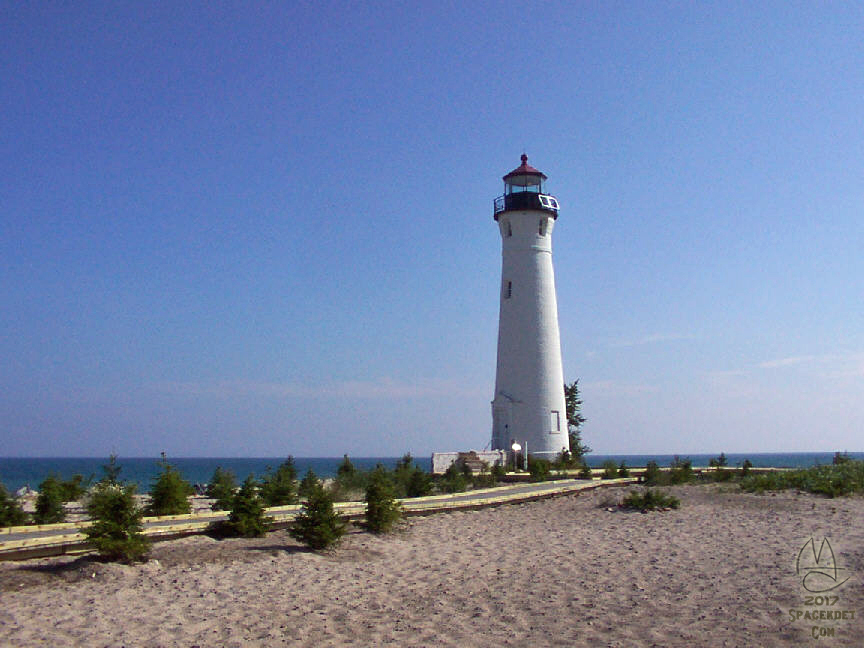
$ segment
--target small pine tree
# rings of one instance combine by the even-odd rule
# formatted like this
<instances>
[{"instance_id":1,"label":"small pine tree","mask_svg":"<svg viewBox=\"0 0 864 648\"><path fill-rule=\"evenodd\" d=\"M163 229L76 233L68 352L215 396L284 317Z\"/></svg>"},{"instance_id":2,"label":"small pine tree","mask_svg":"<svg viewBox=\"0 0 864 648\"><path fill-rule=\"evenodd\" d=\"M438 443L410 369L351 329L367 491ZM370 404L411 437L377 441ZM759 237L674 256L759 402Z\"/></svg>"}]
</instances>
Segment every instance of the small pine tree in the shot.
<instances>
[{"instance_id":1,"label":"small pine tree","mask_svg":"<svg viewBox=\"0 0 864 648\"><path fill-rule=\"evenodd\" d=\"M551 465L549 461L529 455L528 464L531 482L536 482L545 481L551 478Z\"/></svg>"},{"instance_id":2,"label":"small pine tree","mask_svg":"<svg viewBox=\"0 0 864 648\"><path fill-rule=\"evenodd\" d=\"M492 467L490 473L495 484L503 480L506 474L506 470L501 461L496 461Z\"/></svg>"},{"instance_id":3,"label":"small pine tree","mask_svg":"<svg viewBox=\"0 0 864 648\"><path fill-rule=\"evenodd\" d=\"M273 519L265 516L264 504L258 492L258 485L251 473L245 481L233 499L228 519L224 526L230 535L245 537L262 537Z\"/></svg>"},{"instance_id":4,"label":"small pine tree","mask_svg":"<svg viewBox=\"0 0 864 648\"><path fill-rule=\"evenodd\" d=\"M207 486L205 493L207 497L216 500L211 505L211 510L217 511L218 510L224 511L229 510L237 488L235 474L231 471L225 470L217 466L211 479Z\"/></svg>"},{"instance_id":5,"label":"small pine tree","mask_svg":"<svg viewBox=\"0 0 864 648\"><path fill-rule=\"evenodd\" d=\"M65 511L63 505L63 492L62 485L59 479L53 475L49 475L39 486L39 494L36 501L34 518L35 524L46 524L59 523L65 521Z\"/></svg>"},{"instance_id":6,"label":"small pine tree","mask_svg":"<svg viewBox=\"0 0 864 648\"><path fill-rule=\"evenodd\" d=\"M362 493L367 486L372 472L359 469L353 464L346 453L337 469L336 477L331 486L331 491L338 500L352 499L357 497L358 493Z\"/></svg>"},{"instance_id":7,"label":"small pine tree","mask_svg":"<svg viewBox=\"0 0 864 648\"><path fill-rule=\"evenodd\" d=\"M422 470L418 465L414 469L411 473L406 486L406 497L412 498L425 496L431 494L433 486L432 478L426 471Z\"/></svg>"},{"instance_id":8,"label":"small pine tree","mask_svg":"<svg viewBox=\"0 0 864 648\"><path fill-rule=\"evenodd\" d=\"M366 527L374 533L385 533L390 531L393 525L401 516L400 506L395 500L392 482L386 470L379 464L373 472L365 494L366 510Z\"/></svg>"},{"instance_id":9,"label":"small pine tree","mask_svg":"<svg viewBox=\"0 0 864 648\"><path fill-rule=\"evenodd\" d=\"M81 474L75 474L70 479L60 482L62 498L63 502L68 502L77 501L83 498L86 494L93 477L92 473L86 481Z\"/></svg>"},{"instance_id":10,"label":"small pine tree","mask_svg":"<svg viewBox=\"0 0 864 648\"><path fill-rule=\"evenodd\" d=\"M260 492L261 497L266 507L282 506L290 504L295 504L298 500L298 490L296 469L294 463L293 457L289 456L277 469L275 473L267 472L262 481Z\"/></svg>"},{"instance_id":11,"label":"small pine tree","mask_svg":"<svg viewBox=\"0 0 864 648\"><path fill-rule=\"evenodd\" d=\"M728 466L728 460L724 452L722 452L717 458L713 458L709 459L709 467L721 468Z\"/></svg>"},{"instance_id":12,"label":"small pine tree","mask_svg":"<svg viewBox=\"0 0 864 648\"><path fill-rule=\"evenodd\" d=\"M603 479L615 479L618 475L618 467L613 460L605 460L602 466L604 471L601 477Z\"/></svg>"},{"instance_id":13,"label":"small pine tree","mask_svg":"<svg viewBox=\"0 0 864 648\"><path fill-rule=\"evenodd\" d=\"M569 454L569 461L574 465L581 463L585 455L593 450L581 441L582 426L587 420L581 413L582 403L577 380L570 385L564 384L565 407L568 426Z\"/></svg>"},{"instance_id":14,"label":"small pine tree","mask_svg":"<svg viewBox=\"0 0 864 648\"><path fill-rule=\"evenodd\" d=\"M290 532L293 537L316 550L322 550L338 542L346 531L346 523L334 512L332 496L317 479L311 484L307 499Z\"/></svg>"},{"instance_id":15,"label":"small pine tree","mask_svg":"<svg viewBox=\"0 0 864 648\"><path fill-rule=\"evenodd\" d=\"M630 472L624 461L621 461L620 465L617 471L617 477L622 478L626 478L630 476Z\"/></svg>"},{"instance_id":16,"label":"small pine tree","mask_svg":"<svg viewBox=\"0 0 864 648\"><path fill-rule=\"evenodd\" d=\"M150 542L142 533L142 509L137 506L134 498L135 486L102 481L92 490L86 503L86 509L92 521L91 526L82 529L89 542L105 559L125 562L132 562L144 559L149 551Z\"/></svg>"},{"instance_id":17,"label":"small pine tree","mask_svg":"<svg viewBox=\"0 0 864 648\"><path fill-rule=\"evenodd\" d=\"M306 473L298 488L298 493L300 497L308 498L317 486L321 485L319 480L313 470L309 468Z\"/></svg>"},{"instance_id":18,"label":"small pine tree","mask_svg":"<svg viewBox=\"0 0 864 648\"><path fill-rule=\"evenodd\" d=\"M408 496L408 486L417 467L414 463L413 457L410 453L406 453L401 459L397 461L392 473L392 478L391 483L396 497L404 497Z\"/></svg>"},{"instance_id":19,"label":"small pine tree","mask_svg":"<svg viewBox=\"0 0 864 648\"><path fill-rule=\"evenodd\" d=\"M647 485L655 485L661 483L663 474L656 461L651 461L647 462L645 471L643 477L643 482Z\"/></svg>"},{"instance_id":20,"label":"small pine tree","mask_svg":"<svg viewBox=\"0 0 864 648\"><path fill-rule=\"evenodd\" d=\"M444 492L449 493L463 492L466 488L466 480L458 462L453 462L448 468L443 475L441 482L441 487Z\"/></svg>"},{"instance_id":21,"label":"small pine tree","mask_svg":"<svg viewBox=\"0 0 864 648\"><path fill-rule=\"evenodd\" d=\"M672 484L686 483L693 480L692 460L688 459L681 459L678 455L674 455L673 461L670 465L669 477Z\"/></svg>"},{"instance_id":22,"label":"small pine tree","mask_svg":"<svg viewBox=\"0 0 864 648\"><path fill-rule=\"evenodd\" d=\"M356 468L351 461L348 455L346 453L337 469L337 479L343 479L350 480L356 473Z\"/></svg>"},{"instance_id":23,"label":"small pine tree","mask_svg":"<svg viewBox=\"0 0 864 648\"><path fill-rule=\"evenodd\" d=\"M593 479L593 472L586 461L583 459L581 462L579 473L578 475L580 479L586 479L590 480Z\"/></svg>"},{"instance_id":24,"label":"small pine tree","mask_svg":"<svg viewBox=\"0 0 864 648\"><path fill-rule=\"evenodd\" d=\"M183 479L179 471L164 460L161 464L161 472L152 485L150 493L150 503L146 509L147 515L156 516L188 514L191 510L191 505L188 498L195 493L190 483Z\"/></svg>"},{"instance_id":25,"label":"small pine tree","mask_svg":"<svg viewBox=\"0 0 864 648\"><path fill-rule=\"evenodd\" d=\"M849 463L853 461L848 452L846 451L842 452L838 451L835 451L832 462L833 465L841 465Z\"/></svg>"},{"instance_id":26,"label":"small pine tree","mask_svg":"<svg viewBox=\"0 0 864 648\"><path fill-rule=\"evenodd\" d=\"M119 484L119 475L122 469L117 460L118 459L117 455L112 453L109 457L109 463L102 466L104 475L101 481L102 483L115 484Z\"/></svg>"},{"instance_id":27,"label":"small pine tree","mask_svg":"<svg viewBox=\"0 0 864 648\"><path fill-rule=\"evenodd\" d=\"M27 520L27 515L23 510L15 498L11 496L4 485L0 482L0 527L20 526L26 524Z\"/></svg>"}]
</instances>

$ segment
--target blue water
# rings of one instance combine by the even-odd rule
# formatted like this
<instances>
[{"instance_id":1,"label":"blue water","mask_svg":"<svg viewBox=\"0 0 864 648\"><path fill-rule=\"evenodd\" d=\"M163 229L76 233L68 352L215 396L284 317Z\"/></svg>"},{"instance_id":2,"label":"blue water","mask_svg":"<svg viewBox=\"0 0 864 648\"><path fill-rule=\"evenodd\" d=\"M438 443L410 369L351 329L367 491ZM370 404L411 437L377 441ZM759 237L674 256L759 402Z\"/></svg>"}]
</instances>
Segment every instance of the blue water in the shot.
<instances>
[{"instance_id":1,"label":"blue water","mask_svg":"<svg viewBox=\"0 0 864 648\"><path fill-rule=\"evenodd\" d=\"M94 482L103 476L102 466L107 463L107 458L0 458L0 480L11 493L24 486L36 489L43 479L53 473L66 480L77 473L87 478L93 474ZM252 473L259 479L270 468L275 469L285 458L168 458L169 463L178 469L185 479L193 484L209 482L217 466L234 472L240 482ZM121 467L120 480L137 484L139 492L148 492L151 484L160 471L158 458L128 458L118 457L117 462ZM305 474L311 468L318 477L333 477L343 458L298 458L294 459L299 478ZM389 468L393 467L399 457L350 458L356 468L371 469L380 463ZM429 459L418 459L419 466L429 470Z\"/></svg>"},{"instance_id":2,"label":"blue water","mask_svg":"<svg viewBox=\"0 0 864 648\"><path fill-rule=\"evenodd\" d=\"M25 485L35 489L43 479L53 473L65 479L78 474L98 480L103 474L102 468L108 458L0 458L0 480L11 493ZM186 480L194 484L208 482L217 466L233 471L240 481L250 474L260 478L270 468L276 468L285 458L169 458L169 462L177 468ZM818 464L831 464L833 452L819 453L779 453L727 454L728 465L734 468L748 458L755 467L806 467ZM119 457L118 462L121 467L120 479L138 484L139 492L147 492L159 471L159 458L127 458ZM611 459L618 463L624 461L630 467L645 466L648 461L656 461L659 466L668 466L674 459L674 455L601 455L589 454L586 459L591 467L600 467L604 461ZM299 477L311 469L320 477L333 477L343 457L307 458L297 457L295 463ZM379 463L392 469L399 457L350 458L357 468L370 469ZM680 459L690 459L694 466L706 466L714 454L681 454ZM418 457L414 459L421 468L430 469L429 457ZM849 453L850 457L864 460L864 453Z\"/></svg>"}]
</instances>

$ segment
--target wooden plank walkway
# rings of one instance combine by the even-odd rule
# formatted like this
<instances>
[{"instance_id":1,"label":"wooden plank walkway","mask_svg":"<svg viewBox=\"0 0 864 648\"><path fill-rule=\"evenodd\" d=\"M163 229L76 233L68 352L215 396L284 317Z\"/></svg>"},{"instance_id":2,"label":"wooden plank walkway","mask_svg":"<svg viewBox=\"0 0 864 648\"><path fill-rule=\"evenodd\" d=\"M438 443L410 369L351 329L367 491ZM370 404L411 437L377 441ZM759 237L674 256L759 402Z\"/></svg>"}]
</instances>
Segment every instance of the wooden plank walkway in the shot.
<instances>
[{"instance_id":1,"label":"wooden plank walkway","mask_svg":"<svg viewBox=\"0 0 864 648\"><path fill-rule=\"evenodd\" d=\"M636 477L608 480L576 480L570 479L533 483L521 483L457 493L399 500L405 516L426 515L457 510L468 510L554 497L605 486L623 486L637 483ZM0 560L13 560L58 555L87 553L91 550L81 529L90 525L89 521L80 522L0 528ZM227 518L227 512L216 511L193 514L143 518L144 534L154 540L165 540L189 535L205 533L212 523ZM273 518L271 529L283 528L291 524L303 505L290 505L267 509L267 515ZM336 512L349 519L362 519L366 509L364 502L344 502L335 504Z\"/></svg>"}]
</instances>

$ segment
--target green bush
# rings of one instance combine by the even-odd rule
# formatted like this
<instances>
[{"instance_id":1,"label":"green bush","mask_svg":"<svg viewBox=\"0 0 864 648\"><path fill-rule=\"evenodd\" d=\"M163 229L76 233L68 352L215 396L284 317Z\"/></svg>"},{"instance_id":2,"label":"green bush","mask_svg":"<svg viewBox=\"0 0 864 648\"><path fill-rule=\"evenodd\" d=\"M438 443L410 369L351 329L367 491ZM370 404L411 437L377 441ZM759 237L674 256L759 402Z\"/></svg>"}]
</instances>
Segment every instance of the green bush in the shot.
<instances>
[{"instance_id":1,"label":"green bush","mask_svg":"<svg viewBox=\"0 0 864 648\"><path fill-rule=\"evenodd\" d=\"M298 492L297 475L293 457L289 456L277 469L275 473L267 472L262 481L260 495L266 507L281 506L298 503Z\"/></svg>"},{"instance_id":2,"label":"green bush","mask_svg":"<svg viewBox=\"0 0 864 648\"><path fill-rule=\"evenodd\" d=\"M727 482L733 479L733 471L718 467L715 471L712 471L707 474L710 480L716 482Z\"/></svg>"},{"instance_id":3,"label":"green bush","mask_svg":"<svg viewBox=\"0 0 864 648\"><path fill-rule=\"evenodd\" d=\"M236 482L236 478L233 472L217 467L205 491L207 497L216 500L211 505L211 510L218 511L225 511L230 509L237 487Z\"/></svg>"},{"instance_id":4,"label":"green bush","mask_svg":"<svg viewBox=\"0 0 864 648\"><path fill-rule=\"evenodd\" d=\"M117 455L112 453L109 457L108 463L102 466L104 474L102 480L101 478L100 483L111 484L120 484L119 475L122 470L122 468L116 459L118 459Z\"/></svg>"},{"instance_id":5,"label":"green bush","mask_svg":"<svg viewBox=\"0 0 864 648\"><path fill-rule=\"evenodd\" d=\"M661 481L664 476L657 463L654 460L647 462L645 471L643 477L643 483L648 486L657 485Z\"/></svg>"},{"instance_id":6,"label":"green bush","mask_svg":"<svg viewBox=\"0 0 864 648\"><path fill-rule=\"evenodd\" d=\"M405 496L410 498L423 497L431 494L433 487L433 483L431 475L420 468L415 466L409 476L406 486Z\"/></svg>"},{"instance_id":7,"label":"green bush","mask_svg":"<svg viewBox=\"0 0 864 648\"><path fill-rule=\"evenodd\" d=\"M490 471L491 474L495 483L502 482L506 474L506 470L504 466L501 461L496 461L492 467Z\"/></svg>"},{"instance_id":8,"label":"green bush","mask_svg":"<svg viewBox=\"0 0 864 648\"><path fill-rule=\"evenodd\" d=\"M578 477L580 479L585 479L589 480L593 479L593 472L587 462L583 460L580 466Z\"/></svg>"},{"instance_id":9,"label":"green bush","mask_svg":"<svg viewBox=\"0 0 864 648\"><path fill-rule=\"evenodd\" d=\"M155 516L176 515L187 514L191 512L191 505L188 498L195 493L190 483L186 481L175 467L164 461L161 464L161 472L152 484L150 492L150 502L145 511L146 515Z\"/></svg>"},{"instance_id":10,"label":"green bush","mask_svg":"<svg viewBox=\"0 0 864 648\"><path fill-rule=\"evenodd\" d=\"M614 460L605 460L602 465L603 470L602 479L614 479L618 477L618 467Z\"/></svg>"},{"instance_id":11,"label":"green bush","mask_svg":"<svg viewBox=\"0 0 864 648\"><path fill-rule=\"evenodd\" d=\"M332 495L316 480L310 484L307 498L290 531L291 536L316 550L322 550L338 542L346 531L346 523L334 512Z\"/></svg>"},{"instance_id":12,"label":"green bush","mask_svg":"<svg viewBox=\"0 0 864 648\"><path fill-rule=\"evenodd\" d=\"M362 497L369 482L371 472L358 469L351 461L348 455L344 455L342 461L337 469L336 476L329 488L336 501L355 501Z\"/></svg>"},{"instance_id":13,"label":"green bush","mask_svg":"<svg viewBox=\"0 0 864 648\"><path fill-rule=\"evenodd\" d=\"M680 459L676 454L673 461L670 466L669 477L671 484L677 484L686 483L693 480L694 474L692 468L692 461L689 459Z\"/></svg>"},{"instance_id":14,"label":"green bush","mask_svg":"<svg viewBox=\"0 0 864 648\"><path fill-rule=\"evenodd\" d=\"M57 477L50 475L41 482L39 486L39 494L35 506L34 520L36 524L46 524L59 523L65 521L65 511L63 505L63 490L61 482Z\"/></svg>"},{"instance_id":15,"label":"green bush","mask_svg":"<svg viewBox=\"0 0 864 648\"><path fill-rule=\"evenodd\" d=\"M660 491L649 489L645 489L640 492L632 491L622 500L620 506L625 509L645 511L649 510L666 509L678 509L681 501L677 498Z\"/></svg>"},{"instance_id":16,"label":"green bush","mask_svg":"<svg viewBox=\"0 0 864 648\"><path fill-rule=\"evenodd\" d=\"M462 492L466 490L467 483L459 462L452 463L441 477L439 484L442 491L446 493L453 493Z\"/></svg>"},{"instance_id":17,"label":"green bush","mask_svg":"<svg viewBox=\"0 0 864 648\"><path fill-rule=\"evenodd\" d=\"M625 478L630 477L630 472L626 465L622 460L617 470L617 478Z\"/></svg>"},{"instance_id":18,"label":"green bush","mask_svg":"<svg viewBox=\"0 0 864 648\"><path fill-rule=\"evenodd\" d=\"M551 477L551 464L548 460L534 457L529 454L528 461L528 468L530 476L530 480L533 482L539 482L549 480Z\"/></svg>"},{"instance_id":19,"label":"green bush","mask_svg":"<svg viewBox=\"0 0 864 648\"><path fill-rule=\"evenodd\" d=\"M357 474L357 470L347 454L343 454L343 459L337 469L337 479L342 479L349 481Z\"/></svg>"},{"instance_id":20,"label":"green bush","mask_svg":"<svg viewBox=\"0 0 864 648\"><path fill-rule=\"evenodd\" d=\"M401 516L401 510L399 505L396 501L390 476L380 464L372 473L365 495L366 509L366 528L374 533L384 533L389 532L393 525Z\"/></svg>"},{"instance_id":21,"label":"green bush","mask_svg":"<svg viewBox=\"0 0 864 648\"><path fill-rule=\"evenodd\" d=\"M822 494L832 498L854 494L864 494L864 461L852 460L836 464L786 471L776 471L750 475L741 479L741 488L746 491L757 492L783 490L792 488L817 494Z\"/></svg>"},{"instance_id":22,"label":"green bush","mask_svg":"<svg viewBox=\"0 0 864 648\"><path fill-rule=\"evenodd\" d=\"M753 466L752 462L748 459L745 459L741 467L740 473L741 477L745 477L749 475Z\"/></svg>"},{"instance_id":23,"label":"green bush","mask_svg":"<svg viewBox=\"0 0 864 648\"><path fill-rule=\"evenodd\" d=\"M837 451L834 455L832 464L837 465L853 461L848 452L841 452Z\"/></svg>"},{"instance_id":24,"label":"green bush","mask_svg":"<svg viewBox=\"0 0 864 648\"><path fill-rule=\"evenodd\" d=\"M409 452L403 456L396 464L392 473L392 479L395 497L421 497L431 494L433 486L431 475L416 464ZM469 469L468 479L473 479Z\"/></svg>"},{"instance_id":25,"label":"green bush","mask_svg":"<svg viewBox=\"0 0 864 648\"><path fill-rule=\"evenodd\" d=\"M311 494L321 483L314 472L310 467L307 471L303 479L300 483L298 490L299 496L307 499Z\"/></svg>"},{"instance_id":26,"label":"green bush","mask_svg":"<svg viewBox=\"0 0 864 648\"><path fill-rule=\"evenodd\" d=\"M251 538L264 536L273 518L266 517L264 504L258 492L258 485L251 473L244 482L232 500L228 519L222 526L225 535Z\"/></svg>"},{"instance_id":27,"label":"green bush","mask_svg":"<svg viewBox=\"0 0 864 648\"><path fill-rule=\"evenodd\" d=\"M102 480L91 490L85 505L88 514L92 521L92 525L83 529L88 541L103 558L116 561L131 562L144 559L149 551L150 542L142 533L142 509L138 507L134 499L135 485L124 485L116 482L118 471L110 474L115 481Z\"/></svg>"},{"instance_id":28,"label":"green bush","mask_svg":"<svg viewBox=\"0 0 864 648\"><path fill-rule=\"evenodd\" d=\"M495 477L490 470L487 463L483 462L481 472L472 476L472 487L476 489L489 488L495 486L497 482Z\"/></svg>"},{"instance_id":29,"label":"green bush","mask_svg":"<svg viewBox=\"0 0 864 648\"><path fill-rule=\"evenodd\" d=\"M9 493L4 485L0 482L0 527L20 526L26 524L28 517L21 507L17 500Z\"/></svg>"},{"instance_id":30,"label":"green bush","mask_svg":"<svg viewBox=\"0 0 864 648\"><path fill-rule=\"evenodd\" d=\"M717 458L713 458L709 460L709 467L722 468L728 466L728 461L725 453L721 452L721 454Z\"/></svg>"},{"instance_id":31,"label":"green bush","mask_svg":"<svg viewBox=\"0 0 864 648\"><path fill-rule=\"evenodd\" d=\"M85 496L93 478L92 474L86 481L81 474L75 474L70 479L60 482L61 494L63 502L68 502L79 501Z\"/></svg>"}]
</instances>

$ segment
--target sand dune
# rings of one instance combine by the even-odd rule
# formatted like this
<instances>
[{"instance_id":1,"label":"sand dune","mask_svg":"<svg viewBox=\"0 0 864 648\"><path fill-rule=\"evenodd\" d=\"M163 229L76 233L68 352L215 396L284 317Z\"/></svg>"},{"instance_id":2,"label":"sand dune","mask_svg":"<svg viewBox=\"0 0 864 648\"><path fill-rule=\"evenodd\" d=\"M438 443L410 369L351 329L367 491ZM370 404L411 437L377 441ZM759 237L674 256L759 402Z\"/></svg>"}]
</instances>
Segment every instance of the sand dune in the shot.
<instances>
[{"instance_id":1,"label":"sand dune","mask_svg":"<svg viewBox=\"0 0 864 648\"><path fill-rule=\"evenodd\" d=\"M155 545L150 563L134 566L104 564L88 559L57 558L0 564L0 644L14 646L49 645L121 646L325 646L394 644L416 646L741 646L861 645L864 605L864 499L831 500L792 493L764 496L724 492L716 487L687 486L670 489L683 500L678 511L645 514L606 511L602 506L622 492L598 491L539 502L408 520L396 534L379 537L353 531L338 549L321 555L307 551L282 531L258 540L224 540L196 537ZM807 593L795 571L797 553L808 538L829 536L838 563L851 579L831 594L840 598L833 606L804 606ZM789 609L854 611L854 618L837 621L790 620ZM835 637L812 639L813 627L834 628Z\"/></svg>"}]
</instances>

